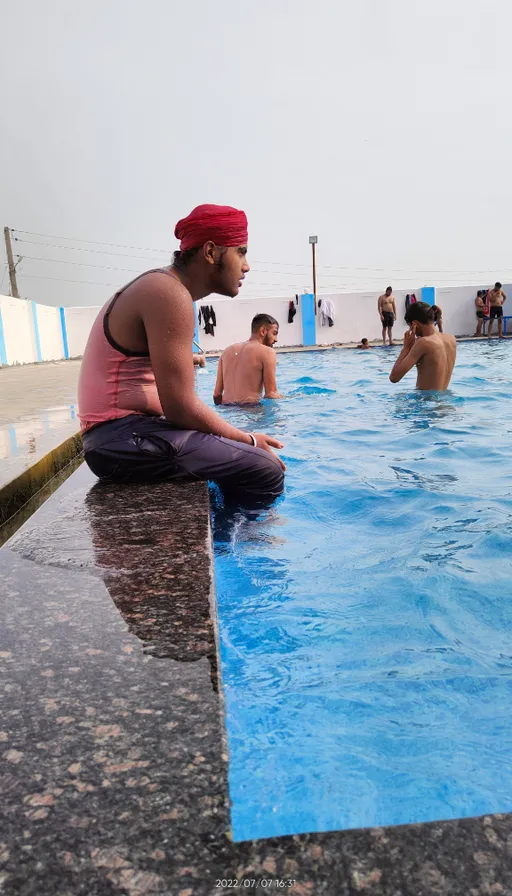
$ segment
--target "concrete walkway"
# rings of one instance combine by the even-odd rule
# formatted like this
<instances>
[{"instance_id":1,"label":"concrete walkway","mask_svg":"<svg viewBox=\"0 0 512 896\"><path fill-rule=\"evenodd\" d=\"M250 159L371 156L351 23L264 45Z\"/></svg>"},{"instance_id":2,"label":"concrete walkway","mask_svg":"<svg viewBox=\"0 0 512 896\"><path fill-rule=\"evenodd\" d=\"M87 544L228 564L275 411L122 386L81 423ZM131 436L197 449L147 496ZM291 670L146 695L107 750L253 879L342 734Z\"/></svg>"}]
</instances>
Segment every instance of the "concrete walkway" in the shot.
<instances>
[{"instance_id":1,"label":"concrete walkway","mask_svg":"<svg viewBox=\"0 0 512 896\"><path fill-rule=\"evenodd\" d=\"M54 362L0 368L0 487L11 481L37 462L53 449L78 431L79 425L77 417L76 394L80 361L60 361Z\"/></svg>"}]
</instances>

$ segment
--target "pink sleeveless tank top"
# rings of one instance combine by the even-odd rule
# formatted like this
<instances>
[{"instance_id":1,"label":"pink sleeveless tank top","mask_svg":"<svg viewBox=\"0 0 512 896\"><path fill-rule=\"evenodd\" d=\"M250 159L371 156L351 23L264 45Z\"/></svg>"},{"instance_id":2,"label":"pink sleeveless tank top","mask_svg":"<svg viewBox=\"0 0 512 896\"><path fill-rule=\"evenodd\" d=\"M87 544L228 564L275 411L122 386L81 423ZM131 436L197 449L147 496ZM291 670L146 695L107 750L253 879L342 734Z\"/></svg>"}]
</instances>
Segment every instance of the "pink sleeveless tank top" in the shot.
<instances>
[{"instance_id":1,"label":"pink sleeveless tank top","mask_svg":"<svg viewBox=\"0 0 512 896\"><path fill-rule=\"evenodd\" d=\"M131 285L146 274L158 272L172 276L166 268L158 268L143 273L119 290L100 311L92 327L84 352L78 383L78 404L81 433L85 432L95 425L135 413L157 415L163 415L149 353L134 353L120 346L110 334L109 316L120 295Z\"/></svg>"}]
</instances>

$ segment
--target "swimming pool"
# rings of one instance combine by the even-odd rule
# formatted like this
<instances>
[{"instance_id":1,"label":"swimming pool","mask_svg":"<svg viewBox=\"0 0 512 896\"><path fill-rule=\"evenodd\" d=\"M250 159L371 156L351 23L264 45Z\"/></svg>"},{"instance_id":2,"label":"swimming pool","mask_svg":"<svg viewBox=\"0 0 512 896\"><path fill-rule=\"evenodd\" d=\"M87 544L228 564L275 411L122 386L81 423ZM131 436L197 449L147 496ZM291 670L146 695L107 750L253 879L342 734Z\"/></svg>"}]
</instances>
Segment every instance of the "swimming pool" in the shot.
<instances>
[{"instance_id":1,"label":"swimming pool","mask_svg":"<svg viewBox=\"0 0 512 896\"><path fill-rule=\"evenodd\" d=\"M512 345L497 342L460 345L451 389L444 393L416 393L413 373L395 387L387 380L397 349L280 354L277 384L290 398L251 409L222 408L222 413L237 425L274 434L286 444L281 454L288 467L285 495L268 512L224 516L218 511L214 523L218 626L228 749L232 827L234 840L356 827L427 821L512 810L512 464ZM216 366L210 363L208 373L199 377L201 395L211 403Z\"/></svg>"}]
</instances>

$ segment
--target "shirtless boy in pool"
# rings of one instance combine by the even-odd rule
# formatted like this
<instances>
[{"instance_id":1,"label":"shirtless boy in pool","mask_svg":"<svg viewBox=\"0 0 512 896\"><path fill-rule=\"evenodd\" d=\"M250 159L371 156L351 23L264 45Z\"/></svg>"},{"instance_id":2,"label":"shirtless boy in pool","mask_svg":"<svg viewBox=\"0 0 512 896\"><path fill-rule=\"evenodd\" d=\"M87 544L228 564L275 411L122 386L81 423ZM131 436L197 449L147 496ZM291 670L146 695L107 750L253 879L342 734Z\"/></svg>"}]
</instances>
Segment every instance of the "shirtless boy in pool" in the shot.
<instances>
[{"instance_id":1,"label":"shirtless boy in pool","mask_svg":"<svg viewBox=\"0 0 512 896\"><path fill-rule=\"evenodd\" d=\"M417 388L423 390L446 390L450 382L456 358L456 340L452 335L437 332L434 325L434 313L431 306L421 301L411 305L406 311L405 320L411 328L405 333L403 348L390 374L390 380L394 383L399 382L415 364L417 368Z\"/></svg>"},{"instance_id":2,"label":"shirtless boy in pool","mask_svg":"<svg viewBox=\"0 0 512 896\"><path fill-rule=\"evenodd\" d=\"M265 398L278 399L283 397L278 390L276 380L276 357L273 347L278 340L279 325L276 319L269 315L264 313L254 316L251 325L251 336L248 341L231 345L225 349L219 361L213 398L216 405L225 404L254 404L261 400L263 389Z\"/></svg>"}]
</instances>

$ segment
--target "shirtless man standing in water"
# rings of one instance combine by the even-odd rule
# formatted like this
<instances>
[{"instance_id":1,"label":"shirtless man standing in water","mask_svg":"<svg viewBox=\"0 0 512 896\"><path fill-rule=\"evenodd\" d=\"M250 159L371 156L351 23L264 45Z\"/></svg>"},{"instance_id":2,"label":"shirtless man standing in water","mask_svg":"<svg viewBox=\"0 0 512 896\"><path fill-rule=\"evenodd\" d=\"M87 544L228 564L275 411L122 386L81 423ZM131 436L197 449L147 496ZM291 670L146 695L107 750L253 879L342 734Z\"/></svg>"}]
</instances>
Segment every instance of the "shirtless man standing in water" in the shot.
<instances>
[{"instance_id":1,"label":"shirtless man standing in water","mask_svg":"<svg viewBox=\"0 0 512 896\"><path fill-rule=\"evenodd\" d=\"M261 400L263 388L265 398L277 399L284 397L278 392L276 380L276 357L272 347L278 341L279 323L268 314L258 314L253 318L251 326L251 336L248 341L231 345L226 348L219 360L216 383L213 398L216 405L225 404L254 404Z\"/></svg>"},{"instance_id":2,"label":"shirtless man standing in water","mask_svg":"<svg viewBox=\"0 0 512 896\"><path fill-rule=\"evenodd\" d=\"M434 325L434 313L431 306L423 302L416 302L406 310L405 319L411 329L405 333L403 348L391 372L390 379L393 383L399 382L415 364L417 368L417 388L423 390L434 390L439 391L448 389L456 358L456 340L452 335L437 332Z\"/></svg>"}]
</instances>

